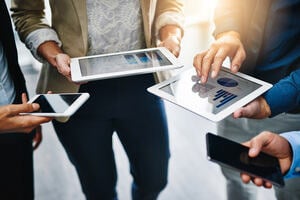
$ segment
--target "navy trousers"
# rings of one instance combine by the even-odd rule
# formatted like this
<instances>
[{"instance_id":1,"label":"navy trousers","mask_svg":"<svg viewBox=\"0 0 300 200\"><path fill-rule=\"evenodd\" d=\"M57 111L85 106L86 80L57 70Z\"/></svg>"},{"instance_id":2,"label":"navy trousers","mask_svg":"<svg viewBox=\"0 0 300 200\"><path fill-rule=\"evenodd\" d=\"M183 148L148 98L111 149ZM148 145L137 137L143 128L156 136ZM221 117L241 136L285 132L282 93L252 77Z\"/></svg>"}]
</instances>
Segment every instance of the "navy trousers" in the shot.
<instances>
[{"instance_id":1,"label":"navy trousers","mask_svg":"<svg viewBox=\"0 0 300 200\"><path fill-rule=\"evenodd\" d=\"M96 81L85 84L80 87L80 92L88 92L91 96L89 100L70 119L67 123L53 122L58 136L67 153L70 160L77 170L83 191L89 200L104 200L117 199L116 188L117 175L112 144L112 134L116 132L127 154L130 164L130 171L133 177L132 190L133 199L137 199L149 200L156 199L167 183L168 160L170 155L169 150L168 132L163 104L159 98L147 92L146 88L154 84L154 79L152 74L146 75L141 75Z\"/></svg>"}]
</instances>

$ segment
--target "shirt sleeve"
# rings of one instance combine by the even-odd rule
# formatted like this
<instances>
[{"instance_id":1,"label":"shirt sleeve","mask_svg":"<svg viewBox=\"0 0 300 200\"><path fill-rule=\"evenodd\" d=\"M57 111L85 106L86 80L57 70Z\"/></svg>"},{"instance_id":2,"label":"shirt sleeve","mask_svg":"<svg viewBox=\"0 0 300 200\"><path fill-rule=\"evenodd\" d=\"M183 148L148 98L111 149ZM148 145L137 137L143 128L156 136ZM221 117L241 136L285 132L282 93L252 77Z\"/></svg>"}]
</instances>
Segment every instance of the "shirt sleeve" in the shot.
<instances>
[{"instance_id":1,"label":"shirt sleeve","mask_svg":"<svg viewBox=\"0 0 300 200\"><path fill-rule=\"evenodd\" d=\"M46 61L38 54L37 50L39 46L43 43L47 41L54 41L60 46L62 44L58 37L57 33L52 29L50 28L40 28L42 29L38 29L32 32L26 37L25 42L26 47L30 50L33 56L42 63Z\"/></svg>"},{"instance_id":2,"label":"shirt sleeve","mask_svg":"<svg viewBox=\"0 0 300 200\"><path fill-rule=\"evenodd\" d=\"M285 178L291 178L300 177L300 131L294 131L290 132L282 133L281 136L288 140L292 149L293 155L293 160L290 169L285 176Z\"/></svg>"},{"instance_id":3,"label":"shirt sleeve","mask_svg":"<svg viewBox=\"0 0 300 200\"><path fill-rule=\"evenodd\" d=\"M287 112L292 110L299 106L300 106L300 69L293 71L287 78L281 80L277 83L269 90L264 94L264 96L267 102L270 107L272 115L270 116L272 117L278 114L283 112Z\"/></svg>"}]
</instances>

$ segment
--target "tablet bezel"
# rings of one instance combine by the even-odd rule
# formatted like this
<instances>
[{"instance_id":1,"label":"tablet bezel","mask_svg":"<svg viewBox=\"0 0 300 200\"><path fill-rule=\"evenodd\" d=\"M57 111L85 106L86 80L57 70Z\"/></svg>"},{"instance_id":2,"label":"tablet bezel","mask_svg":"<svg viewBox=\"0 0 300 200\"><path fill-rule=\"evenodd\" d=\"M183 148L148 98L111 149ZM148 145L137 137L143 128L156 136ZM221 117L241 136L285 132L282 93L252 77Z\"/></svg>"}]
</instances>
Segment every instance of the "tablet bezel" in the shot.
<instances>
[{"instance_id":1,"label":"tablet bezel","mask_svg":"<svg viewBox=\"0 0 300 200\"><path fill-rule=\"evenodd\" d=\"M71 78L73 82L83 82L97 80L112 78L127 76L140 74L151 73L161 71L174 69L178 68L183 67L183 64L167 49L163 47L156 47L154 48L140 49L138 50L126 51L115 53L103 54L99 55L87 56L72 58L71 59L70 68L71 66ZM111 72L92 75L83 76L81 72L80 63L79 65L79 60L84 59L100 57L119 55L128 54L132 54L145 52L156 51L156 50L161 52L172 64L163 66L149 67L141 69L134 69L118 72Z\"/></svg>"},{"instance_id":2,"label":"tablet bezel","mask_svg":"<svg viewBox=\"0 0 300 200\"><path fill-rule=\"evenodd\" d=\"M86 102L90 95L89 94L89 93L52 93L50 94L38 94L31 98L28 102L29 103L33 103L39 96L44 95L81 95L62 113L54 113L40 112L24 113L20 113L23 115L30 115L48 117L69 117L72 115Z\"/></svg>"},{"instance_id":3,"label":"tablet bezel","mask_svg":"<svg viewBox=\"0 0 300 200\"><path fill-rule=\"evenodd\" d=\"M262 94L272 87L272 84L266 82L255 78L245 74L238 72L233 75L244 79L248 81L253 82L261 86L260 87L240 99L229 106L223 110L215 114L211 112L208 112L204 110L196 110L186 105L183 105L179 102L178 102L174 96L160 89L175 82L187 74L191 74L192 73L196 76L196 72L194 68L189 68L191 69L186 70L179 74L167 80L147 88L149 92L169 101L186 109L194 113L210 120L214 122L217 122L225 118L231 114L238 109L242 107ZM220 69L226 73L232 74L228 68L223 67ZM208 82L209 84L209 79Z\"/></svg>"}]
</instances>

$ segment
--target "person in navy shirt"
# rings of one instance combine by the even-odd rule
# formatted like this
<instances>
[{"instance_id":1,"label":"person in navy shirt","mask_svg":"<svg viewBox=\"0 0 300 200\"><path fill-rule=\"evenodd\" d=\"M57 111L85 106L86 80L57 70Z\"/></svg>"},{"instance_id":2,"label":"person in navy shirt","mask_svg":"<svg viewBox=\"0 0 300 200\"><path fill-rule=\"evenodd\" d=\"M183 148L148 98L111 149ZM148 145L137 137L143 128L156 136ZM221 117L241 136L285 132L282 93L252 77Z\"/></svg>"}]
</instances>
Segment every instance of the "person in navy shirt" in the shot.
<instances>
[{"instance_id":1,"label":"person in navy shirt","mask_svg":"<svg viewBox=\"0 0 300 200\"><path fill-rule=\"evenodd\" d=\"M229 117L219 123L217 129L217 134L239 142L243 142L249 140L264 130L268 130L275 133L287 132L300 129L300 67L300 27L297 21L300 16L300 0L219 0L214 16L215 26L214 36L216 39L211 45L209 49L196 55L194 59L194 66L203 83L207 81L208 76L216 78L225 58L230 57L230 68L233 73L239 71L271 83L274 85L270 90L252 102L234 112L233 117ZM252 199L256 199L256 195L257 191L255 185L251 185L242 184L239 173L229 169L222 167L222 172L226 178L227 186L227 195L230 200L241 199L245 200ZM300 199L300 189L296 187L300 184L300 179L288 179L283 189L275 188L276 195L277 199L288 199L293 200Z\"/></svg>"}]
</instances>

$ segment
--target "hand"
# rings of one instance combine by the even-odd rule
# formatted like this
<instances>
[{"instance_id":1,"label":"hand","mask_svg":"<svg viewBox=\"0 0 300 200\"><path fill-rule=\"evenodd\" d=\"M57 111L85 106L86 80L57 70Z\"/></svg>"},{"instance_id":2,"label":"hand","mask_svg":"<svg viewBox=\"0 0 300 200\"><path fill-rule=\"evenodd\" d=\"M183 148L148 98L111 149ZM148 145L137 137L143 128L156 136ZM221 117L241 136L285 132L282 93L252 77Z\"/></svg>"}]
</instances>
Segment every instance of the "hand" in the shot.
<instances>
[{"instance_id":1,"label":"hand","mask_svg":"<svg viewBox=\"0 0 300 200\"><path fill-rule=\"evenodd\" d=\"M23 102L22 104L13 104L4 106L0 106L0 133L17 132L29 133L35 128L41 124L44 123L48 122L52 120L52 118L46 117L42 117L27 115L19 115L20 113L24 113L33 112L39 110L39 105L34 103L32 104L23 103L25 102L27 98L25 94L22 94L22 98Z\"/></svg>"},{"instance_id":2,"label":"hand","mask_svg":"<svg viewBox=\"0 0 300 200\"><path fill-rule=\"evenodd\" d=\"M55 65L59 73L60 73L66 77L71 83L72 81L71 77L70 62L70 58L67 54L61 53L60 53L55 56L56 65Z\"/></svg>"},{"instance_id":3,"label":"hand","mask_svg":"<svg viewBox=\"0 0 300 200\"><path fill-rule=\"evenodd\" d=\"M231 61L231 66L230 68L233 73L236 73L240 68L242 64L246 57L246 54L242 42L241 44L240 36L237 32L229 31L218 35L216 40L212 44L208 50L198 54L194 58L193 64L196 69L197 73L201 78L201 83L206 83L211 70L211 77L214 78L217 76L224 61L228 56Z\"/></svg>"},{"instance_id":4,"label":"hand","mask_svg":"<svg viewBox=\"0 0 300 200\"><path fill-rule=\"evenodd\" d=\"M53 66L57 68L58 72L65 76L70 82L72 82L71 77L70 63L70 59L69 55L63 53L63 52L60 48L56 42L52 41L46 41L39 46L37 50L40 55L45 59Z\"/></svg>"},{"instance_id":5,"label":"hand","mask_svg":"<svg viewBox=\"0 0 300 200\"><path fill-rule=\"evenodd\" d=\"M35 130L36 130L35 137L34 135L33 142L33 149L36 150L38 148L42 141L42 128L39 124L39 126L37 126Z\"/></svg>"},{"instance_id":6,"label":"hand","mask_svg":"<svg viewBox=\"0 0 300 200\"><path fill-rule=\"evenodd\" d=\"M256 119L263 119L268 117L271 115L271 111L269 106L266 101L264 97L260 96L245 106L239 109L233 113L233 117L236 118L243 118L241 117Z\"/></svg>"},{"instance_id":7,"label":"hand","mask_svg":"<svg viewBox=\"0 0 300 200\"><path fill-rule=\"evenodd\" d=\"M259 153L261 151L276 157L279 159L281 170L283 174L287 172L289 169L292 163L292 155L289 143L286 139L277 134L268 131L264 131L249 141L244 143L244 145L248 146L250 148L249 151L249 156L252 157L256 157ZM250 179L255 185L259 186L263 186L266 188L270 188L272 187L272 183L268 181L266 181L260 178L251 176L247 174L243 173L241 173L241 178L244 183L250 183Z\"/></svg>"},{"instance_id":8,"label":"hand","mask_svg":"<svg viewBox=\"0 0 300 200\"><path fill-rule=\"evenodd\" d=\"M156 46L165 47L173 54L177 57L179 56L181 48L180 43L181 45L182 31L180 28L175 25L164 25L159 31L159 33L160 43Z\"/></svg>"},{"instance_id":9,"label":"hand","mask_svg":"<svg viewBox=\"0 0 300 200\"><path fill-rule=\"evenodd\" d=\"M170 36L166 38L157 45L160 47L164 47L168 49L173 55L174 53L174 56L179 57L180 52L181 48L180 44L180 40L177 36L171 35L173 36Z\"/></svg>"}]
</instances>

